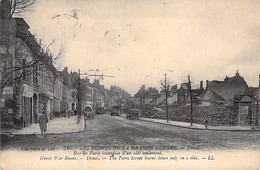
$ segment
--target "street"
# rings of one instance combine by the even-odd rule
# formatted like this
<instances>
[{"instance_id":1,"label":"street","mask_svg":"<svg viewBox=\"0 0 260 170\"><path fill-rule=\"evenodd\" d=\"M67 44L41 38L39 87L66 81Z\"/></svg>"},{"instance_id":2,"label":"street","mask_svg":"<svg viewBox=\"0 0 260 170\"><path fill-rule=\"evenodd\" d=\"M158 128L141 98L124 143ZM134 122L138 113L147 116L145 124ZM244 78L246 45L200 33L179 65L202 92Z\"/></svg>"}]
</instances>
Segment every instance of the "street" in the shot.
<instances>
[{"instance_id":1,"label":"street","mask_svg":"<svg viewBox=\"0 0 260 170\"><path fill-rule=\"evenodd\" d=\"M40 148L44 147L61 148L68 146L72 148L79 148L83 146L88 146L111 145L115 146L130 145L153 146L170 146L178 150L194 149L205 150L218 150L229 149L234 150L238 149L249 150L260 150L260 135L259 131L216 131L196 130L171 126L148 122L135 120L128 120L122 117L108 115L107 113L103 115L96 115L95 118L87 121L87 130L83 132L67 134L53 135L47 135L44 139L40 138L35 135L17 135L15 136L1 135L1 149L3 150L14 149L19 150L22 148Z\"/></svg>"}]
</instances>

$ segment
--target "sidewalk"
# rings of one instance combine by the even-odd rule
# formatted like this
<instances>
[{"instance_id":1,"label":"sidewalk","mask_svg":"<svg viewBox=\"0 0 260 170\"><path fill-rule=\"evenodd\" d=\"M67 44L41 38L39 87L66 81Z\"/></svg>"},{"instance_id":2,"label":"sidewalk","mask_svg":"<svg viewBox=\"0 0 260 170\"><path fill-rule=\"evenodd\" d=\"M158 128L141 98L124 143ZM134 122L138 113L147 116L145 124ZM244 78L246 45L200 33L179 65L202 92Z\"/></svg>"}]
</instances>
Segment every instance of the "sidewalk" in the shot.
<instances>
[{"instance_id":1,"label":"sidewalk","mask_svg":"<svg viewBox=\"0 0 260 170\"><path fill-rule=\"evenodd\" d=\"M49 120L47 127L47 135L50 134L59 134L77 132L84 131L84 122L82 118L80 121L80 123L77 123L78 116L73 116L73 117L67 118L55 118L51 120ZM23 135L40 134L41 134L40 127L39 129L39 124L34 123L34 124L31 125L20 130L21 129L15 130L17 129L10 131L6 132L1 130L1 134Z\"/></svg>"},{"instance_id":2,"label":"sidewalk","mask_svg":"<svg viewBox=\"0 0 260 170\"><path fill-rule=\"evenodd\" d=\"M186 122L175 121L169 120L168 124L167 121L165 119L161 119L143 118L142 117L138 120L144 121L156 123L168 125L180 127L192 129L202 130L207 130L224 131L260 131L260 130L259 126L258 128L252 129L252 126L208 126L207 129L206 129L205 125L201 124L193 123L192 127L191 124L192 123ZM123 113L122 117L126 117L125 113L124 115Z\"/></svg>"}]
</instances>

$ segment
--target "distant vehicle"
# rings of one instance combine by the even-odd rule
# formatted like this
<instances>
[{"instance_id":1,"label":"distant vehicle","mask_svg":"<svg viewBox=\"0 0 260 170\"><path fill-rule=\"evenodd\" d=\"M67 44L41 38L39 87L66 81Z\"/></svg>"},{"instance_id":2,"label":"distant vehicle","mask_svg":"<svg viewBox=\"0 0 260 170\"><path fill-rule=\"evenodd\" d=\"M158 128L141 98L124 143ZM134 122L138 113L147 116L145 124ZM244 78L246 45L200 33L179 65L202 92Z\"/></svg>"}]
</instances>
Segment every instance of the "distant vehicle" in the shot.
<instances>
[{"instance_id":1,"label":"distant vehicle","mask_svg":"<svg viewBox=\"0 0 260 170\"><path fill-rule=\"evenodd\" d=\"M120 106L112 106L111 116L115 115L119 116L120 114Z\"/></svg>"},{"instance_id":2,"label":"distant vehicle","mask_svg":"<svg viewBox=\"0 0 260 170\"><path fill-rule=\"evenodd\" d=\"M105 112L105 111L104 107L97 107L96 110L96 114L104 114Z\"/></svg>"},{"instance_id":3,"label":"distant vehicle","mask_svg":"<svg viewBox=\"0 0 260 170\"><path fill-rule=\"evenodd\" d=\"M84 115L88 117L86 118L94 118L95 114L95 113L91 105L86 105L84 111Z\"/></svg>"},{"instance_id":4,"label":"distant vehicle","mask_svg":"<svg viewBox=\"0 0 260 170\"><path fill-rule=\"evenodd\" d=\"M139 120L140 117L142 112L140 109L130 109L129 113L126 115L126 118L130 120Z\"/></svg>"},{"instance_id":5,"label":"distant vehicle","mask_svg":"<svg viewBox=\"0 0 260 170\"><path fill-rule=\"evenodd\" d=\"M164 112L164 110L160 108L154 107L153 106L153 111L156 113L163 114Z\"/></svg>"}]
</instances>

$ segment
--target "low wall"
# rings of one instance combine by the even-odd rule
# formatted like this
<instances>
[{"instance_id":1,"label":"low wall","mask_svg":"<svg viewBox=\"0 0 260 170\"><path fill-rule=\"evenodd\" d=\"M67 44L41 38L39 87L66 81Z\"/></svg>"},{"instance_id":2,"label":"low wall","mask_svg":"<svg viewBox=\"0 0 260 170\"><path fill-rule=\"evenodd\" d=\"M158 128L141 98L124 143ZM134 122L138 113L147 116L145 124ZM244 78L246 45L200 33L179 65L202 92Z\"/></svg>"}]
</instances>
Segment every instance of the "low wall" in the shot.
<instances>
[{"instance_id":1,"label":"low wall","mask_svg":"<svg viewBox=\"0 0 260 170\"><path fill-rule=\"evenodd\" d=\"M217 126L221 126L221 125L225 126L230 125L230 126L239 124L238 123L237 112L237 110L232 107L228 106L221 105L219 106L194 106L193 109L193 122L196 123L204 124L205 120L207 120L209 125ZM187 122L190 122L191 109L190 106L169 106L168 110L169 112L169 119L172 120ZM166 119L165 107L161 107L164 111L164 113L158 113L152 112L152 111L145 114L144 112L143 117L157 118L160 119ZM244 121L247 122L247 120Z\"/></svg>"}]
</instances>

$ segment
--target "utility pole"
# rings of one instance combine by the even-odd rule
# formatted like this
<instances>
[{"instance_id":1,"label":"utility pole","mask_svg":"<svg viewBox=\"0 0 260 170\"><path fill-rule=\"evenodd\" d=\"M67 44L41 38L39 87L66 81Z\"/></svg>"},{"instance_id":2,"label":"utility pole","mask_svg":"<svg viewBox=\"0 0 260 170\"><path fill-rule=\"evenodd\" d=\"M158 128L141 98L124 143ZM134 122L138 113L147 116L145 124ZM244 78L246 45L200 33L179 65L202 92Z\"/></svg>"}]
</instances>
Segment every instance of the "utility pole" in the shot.
<instances>
[{"instance_id":1,"label":"utility pole","mask_svg":"<svg viewBox=\"0 0 260 170\"><path fill-rule=\"evenodd\" d=\"M257 105L256 112L256 118L255 122L256 120L255 125L258 126L259 126L259 119L258 121L259 117L259 105L258 96L256 96Z\"/></svg>"},{"instance_id":2,"label":"utility pole","mask_svg":"<svg viewBox=\"0 0 260 170\"><path fill-rule=\"evenodd\" d=\"M164 84L162 82L161 84L163 87L164 92L165 90L165 97L166 95L165 101L166 99L166 106L165 104L166 110L166 112L167 124L169 121L168 106L168 97L169 85L167 85L167 76L165 73L165 77Z\"/></svg>"},{"instance_id":3,"label":"utility pole","mask_svg":"<svg viewBox=\"0 0 260 170\"><path fill-rule=\"evenodd\" d=\"M80 101L81 103L80 96L81 98L80 93L80 80L81 82L80 77L80 69L78 69L78 110L77 108L78 112L78 122L77 120L78 124L80 122L81 114L81 106Z\"/></svg>"},{"instance_id":4,"label":"utility pole","mask_svg":"<svg viewBox=\"0 0 260 170\"><path fill-rule=\"evenodd\" d=\"M191 119L190 117L191 127L193 124L193 102L192 93L191 86L190 75L188 75L188 86L190 95L191 107Z\"/></svg>"}]
</instances>

